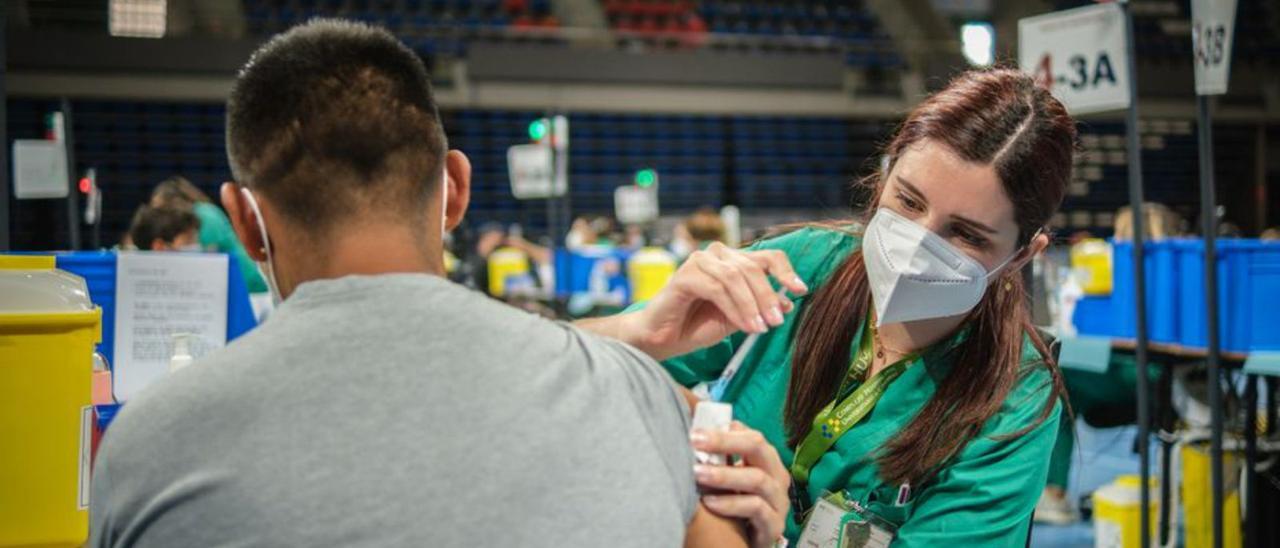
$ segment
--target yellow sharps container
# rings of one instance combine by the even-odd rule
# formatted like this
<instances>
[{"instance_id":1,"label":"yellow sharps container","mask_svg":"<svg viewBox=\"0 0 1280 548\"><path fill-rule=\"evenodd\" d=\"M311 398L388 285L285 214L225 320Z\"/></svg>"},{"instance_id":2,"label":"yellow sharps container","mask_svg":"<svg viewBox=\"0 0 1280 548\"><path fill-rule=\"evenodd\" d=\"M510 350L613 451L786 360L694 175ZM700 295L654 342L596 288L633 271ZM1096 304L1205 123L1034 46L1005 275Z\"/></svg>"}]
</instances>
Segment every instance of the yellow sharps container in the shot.
<instances>
[{"instance_id":1,"label":"yellow sharps container","mask_svg":"<svg viewBox=\"0 0 1280 548\"><path fill-rule=\"evenodd\" d=\"M1139 548L1141 529L1141 481L1138 475L1120 475L1113 482L1096 490L1092 496L1094 511L1093 519L1094 525L1095 547L1122 548ZM1153 539L1156 527L1158 494L1153 492L1156 484L1152 482L1150 504L1148 509Z\"/></svg>"},{"instance_id":2,"label":"yellow sharps container","mask_svg":"<svg viewBox=\"0 0 1280 548\"><path fill-rule=\"evenodd\" d=\"M653 247L648 247L636 252L630 259L628 263L628 276L632 291L631 300L635 302L649 300L659 292L673 276L677 268L675 257L664 249Z\"/></svg>"},{"instance_id":3,"label":"yellow sharps container","mask_svg":"<svg viewBox=\"0 0 1280 548\"><path fill-rule=\"evenodd\" d=\"M1211 459L1207 442L1183 445L1181 452L1182 468L1182 494L1186 541L1185 548L1205 548L1213 546L1212 513ZM1223 510L1223 547L1228 548L1239 548L1242 544L1239 473L1242 465L1242 455L1232 451L1224 451L1223 457L1224 481Z\"/></svg>"},{"instance_id":4,"label":"yellow sharps container","mask_svg":"<svg viewBox=\"0 0 1280 548\"><path fill-rule=\"evenodd\" d=\"M488 289L491 296L501 297L505 294L507 278L513 276L517 276L529 274L529 262L528 255L518 249L511 247L502 247L492 252L488 258Z\"/></svg>"},{"instance_id":5,"label":"yellow sharps container","mask_svg":"<svg viewBox=\"0 0 1280 548\"><path fill-rule=\"evenodd\" d=\"M100 336L100 310L92 306L83 278L56 269L52 256L0 256L0 441L0 546L80 546L88 535L88 502L92 422L91 381L94 347Z\"/></svg>"},{"instance_id":6,"label":"yellow sharps container","mask_svg":"<svg viewBox=\"0 0 1280 548\"><path fill-rule=\"evenodd\" d=\"M1111 295L1113 287L1113 257L1112 246L1104 240L1098 239L1086 239L1070 247L1069 255L1071 268L1085 295L1100 296Z\"/></svg>"}]
</instances>

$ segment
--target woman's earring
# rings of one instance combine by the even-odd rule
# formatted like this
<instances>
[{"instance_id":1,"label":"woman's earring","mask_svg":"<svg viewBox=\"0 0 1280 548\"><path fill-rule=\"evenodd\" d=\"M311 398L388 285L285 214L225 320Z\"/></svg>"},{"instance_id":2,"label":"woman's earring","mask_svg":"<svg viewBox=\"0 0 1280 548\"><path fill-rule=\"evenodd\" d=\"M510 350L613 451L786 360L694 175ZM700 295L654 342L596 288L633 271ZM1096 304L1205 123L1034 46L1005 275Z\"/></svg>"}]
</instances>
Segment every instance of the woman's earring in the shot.
<instances>
[{"instance_id":1,"label":"woman's earring","mask_svg":"<svg viewBox=\"0 0 1280 548\"><path fill-rule=\"evenodd\" d=\"M1006 278L1005 283L1004 281L1003 289L1006 293L1012 290L1012 285L1013 285L1011 281Z\"/></svg>"}]
</instances>

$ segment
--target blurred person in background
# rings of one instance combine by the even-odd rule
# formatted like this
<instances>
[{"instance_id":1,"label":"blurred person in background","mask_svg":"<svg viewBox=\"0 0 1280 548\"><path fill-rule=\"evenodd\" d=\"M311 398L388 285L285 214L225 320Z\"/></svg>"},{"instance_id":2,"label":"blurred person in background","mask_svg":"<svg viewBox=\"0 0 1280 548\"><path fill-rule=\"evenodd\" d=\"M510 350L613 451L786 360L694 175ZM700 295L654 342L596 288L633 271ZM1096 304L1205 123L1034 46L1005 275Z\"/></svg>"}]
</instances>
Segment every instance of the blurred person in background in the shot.
<instances>
[{"instance_id":1,"label":"blurred person in background","mask_svg":"<svg viewBox=\"0 0 1280 548\"><path fill-rule=\"evenodd\" d=\"M150 200L150 205L190 209L200 221L198 243L204 250L224 253L234 256L249 293L261 296L266 295L268 288L261 274L257 269L238 239L227 216L222 209L197 187L184 177L174 176L159 183L153 191Z\"/></svg>"},{"instance_id":2,"label":"blurred person in background","mask_svg":"<svg viewBox=\"0 0 1280 548\"><path fill-rule=\"evenodd\" d=\"M1179 215L1171 209L1163 204L1152 202L1148 202L1143 205L1145 219L1145 235L1147 240L1158 240L1175 237L1186 234L1188 230L1186 221ZM1133 239L1133 214L1131 206L1123 206L1117 210L1114 221L1114 239L1125 241Z\"/></svg>"},{"instance_id":3,"label":"blurred person in background","mask_svg":"<svg viewBox=\"0 0 1280 548\"><path fill-rule=\"evenodd\" d=\"M636 224L632 224L625 226L623 243L622 247L632 251L644 248L648 243L648 239L645 226Z\"/></svg>"},{"instance_id":4,"label":"blurred person in background","mask_svg":"<svg viewBox=\"0 0 1280 548\"><path fill-rule=\"evenodd\" d=\"M590 228L595 237L592 245L611 248L616 248L622 243L624 239L622 235L618 230L617 224L611 216L600 215L593 218L590 222Z\"/></svg>"},{"instance_id":5,"label":"blurred person in background","mask_svg":"<svg viewBox=\"0 0 1280 548\"><path fill-rule=\"evenodd\" d=\"M507 232L499 222L484 222L479 225L472 235L473 244L464 253L460 258L462 264L459 270L460 283L478 291L488 293L488 261L491 254L503 245Z\"/></svg>"},{"instance_id":6,"label":"blurred person in background","mask_svg":"<svg viewBox=\"0 0 1280 548\"><path fill-rule=\"evenodd\" d=\"M697 244L698 249L703 249L714 242L726 243L727 239L725 224L717 211L711 208L701 208L688 217L685 222L690 235Z\"/></svg>"},{"instance_id":7,"label":"blurred person in background","mask_svg":"<svg viewBox=\"0 0 1280 548\"><path fill-rule=\"evenodd\" d=\"M682 260L694 251L704 249L714 242L724 243L727 241L725 224L715 209L703 207L696 211L674 227L670 250L678 259Z\"/></svg>"},{"instance_id":8,"label":"blurred person in background","mask_svg":"<svg viewBox=\"0 0 1280 548\"><path fill-rule=\"evenodd\" d=\"M597 233L592 229L591 222L585 217L580 216L573 220L565 238L565 247L570 250L577 250L587 246L594 245L597 239Z\"/></svg>"},{"instance_id":9,"label":"blurred person in background","mask_svg":"<svg viewBox=\"0 0 1280 548\"><path fill-rule=\"evenodd\" d=\"M129 244L135 249L151 251L202 251L197 239L200 222L194 213L184 208L143 205L136 212L132 220L128 235Z\"/></svg>"}]
</instances>

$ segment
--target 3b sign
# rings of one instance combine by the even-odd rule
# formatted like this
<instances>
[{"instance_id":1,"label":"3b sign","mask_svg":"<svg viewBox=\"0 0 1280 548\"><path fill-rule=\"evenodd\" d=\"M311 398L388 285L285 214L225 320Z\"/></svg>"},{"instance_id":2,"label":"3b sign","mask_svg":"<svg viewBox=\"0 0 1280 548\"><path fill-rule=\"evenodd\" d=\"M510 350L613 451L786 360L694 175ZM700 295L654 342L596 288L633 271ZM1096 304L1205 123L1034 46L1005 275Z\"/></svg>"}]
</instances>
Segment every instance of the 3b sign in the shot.
<instances>
[{"instance_id":1,"label":"3b sign","mask_svg":"<svg viewBox=\"0 0 1280 548\"><path fill-rule=\"evenodd\" d=\"M1019 20L1019 63L1022 70L1032 74L1040 85L1044 86L1060 99L1072 114L1080 114L1128 108L1130 101L1126 45L1127 26L1121 6L1114 4L1098 4Z\"/></svg>"},{"instance_id":2,"label":"3b sign","mask_svg":"<svg viewBox=\"0 0 1280 548\"><path fill-rule=\"evenodd\" d=\"M1196 89L1197 95L1208 95L1225 94L1227 90L1236 6L1236 0L1193 0L1192 5L1194 60Z\"/></svg>"}]
</instances>

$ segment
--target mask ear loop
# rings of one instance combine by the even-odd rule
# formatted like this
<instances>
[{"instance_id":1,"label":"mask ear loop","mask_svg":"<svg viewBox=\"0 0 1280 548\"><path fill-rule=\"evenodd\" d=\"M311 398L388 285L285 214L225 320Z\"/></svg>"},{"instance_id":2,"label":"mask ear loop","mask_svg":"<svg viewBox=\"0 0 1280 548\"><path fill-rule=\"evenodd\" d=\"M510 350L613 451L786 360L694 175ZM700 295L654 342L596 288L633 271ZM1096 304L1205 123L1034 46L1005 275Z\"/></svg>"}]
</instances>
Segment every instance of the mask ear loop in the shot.
<instances>
[{"instance_id":1,"label":"mask ear loop","mask_svg":"<svg viewBox=\"0 0 1280 548\"><path fill-rule=\"evenodd\" d=\"M272 247L265 226L265 219L252 191L244 187L240 188L257 220L260 234L263 243L262 250L266 257L265 267L263 273L274 304L278 305L283 300L275 274L273 263Z\"/></svg>"},{"instance_id":2,"label":"mask ear loop","mask_svg":"<svg viewBox=\"0 0 1280 548\"><path fill-rule=\"evenodd\" d=\"M1022 252L1029 248L1030 242L1036 239L1040 235L1044 233L1046 229L1042 228L1036 231L1029 239L1027 244L1017 251L1007 260L1001 265L994 270L998 270L1006 266L1010 263ZM1012 290L1012 281L1006 276L1002 288L1006 293Z\"/></svg>"}]
</instances>

